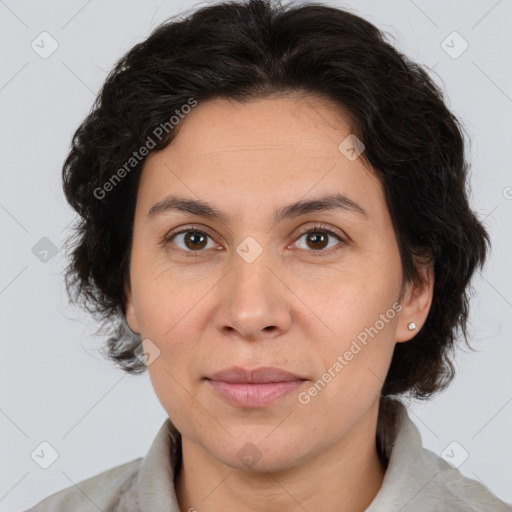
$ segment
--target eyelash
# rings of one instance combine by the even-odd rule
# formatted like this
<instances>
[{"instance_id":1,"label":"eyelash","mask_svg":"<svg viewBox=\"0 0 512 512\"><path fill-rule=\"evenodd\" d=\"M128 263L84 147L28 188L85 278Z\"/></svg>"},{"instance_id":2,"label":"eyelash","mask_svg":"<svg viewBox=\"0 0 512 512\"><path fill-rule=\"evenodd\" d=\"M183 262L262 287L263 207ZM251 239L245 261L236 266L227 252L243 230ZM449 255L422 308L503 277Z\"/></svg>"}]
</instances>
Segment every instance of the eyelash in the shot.
<instances>
[{"instance_id":1,"label":"eyelash","mask_svg":"<svg viewBox=\"0 0 512 512\"><path fill-rule=\"evenodd\" d=\"M305 234L312 232L326 234L334 237L338 239L342 247L347 242L335 232L327 226L323 224L316 224L300 232L297 239L298 240ZM177 232L171 232L163 236L162 245L167 245L175 236L194 231L206 235L212 239L214 238L210 234L196 226L189 226ZM320 250L316 251L312 250L306 251L312 253L315 257L320 256L329 255L333 252L337 252L341 247L324 250ZM186 257L200 257L200 253L204 252L203 250L195 251L185 251L179 248L175 250L182 253Z\"/></svg>"}]
</instances>

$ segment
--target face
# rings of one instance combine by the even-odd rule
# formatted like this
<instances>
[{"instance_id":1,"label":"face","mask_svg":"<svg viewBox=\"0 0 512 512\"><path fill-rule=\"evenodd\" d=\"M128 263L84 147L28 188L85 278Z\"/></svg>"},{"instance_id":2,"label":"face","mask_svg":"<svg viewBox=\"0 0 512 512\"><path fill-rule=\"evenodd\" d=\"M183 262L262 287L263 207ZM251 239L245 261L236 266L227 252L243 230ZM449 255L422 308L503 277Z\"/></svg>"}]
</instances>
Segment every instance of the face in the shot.
<instances>
[{"instance_id":1,"label":"face","mask_svg":"<svg viewBox=\"0 0 512 512\"><path fill-rule=\"evenodd\" d=\"M264 99L245 104L219 99L199 104L181 122L179 136L165 149L147 157L140 181L134 221L126 320L133 331L140 334L152 359L147 369L158 398L179 431L213 459L232 467L248 467L241 456L246 452L260 459L257 467L263 471L284 469L308 460L352 435L372 411L374 415L395 343L407 341L415 335L406 326L413 320L420 328L430 308L431 290L405 285L404 299L398 303L402 282L402 269L397 243L380 182L350 150L350 126L330 101L309 96ZM250 370L265 366L282 369L295 375L297 380L280 385L228 384L223 388L243 399L228 398L210 378L215 373L234 366ZM302 207L286 208L295 202L309 202L336 195L346 200ZM192 207L192 203L164 201L171 196L210 205L211 211Z\"/></svg>"}]
</instances>

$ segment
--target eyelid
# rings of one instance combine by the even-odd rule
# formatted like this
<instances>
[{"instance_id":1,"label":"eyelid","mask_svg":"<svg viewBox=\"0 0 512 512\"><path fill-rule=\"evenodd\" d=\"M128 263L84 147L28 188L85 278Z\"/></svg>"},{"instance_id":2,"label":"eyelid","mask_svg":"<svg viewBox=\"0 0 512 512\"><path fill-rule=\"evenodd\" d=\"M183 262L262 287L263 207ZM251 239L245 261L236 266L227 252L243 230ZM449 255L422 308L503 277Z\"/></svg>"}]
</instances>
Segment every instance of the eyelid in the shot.
<instances>
[{"instance_id":1,"label":"eyelid","mask_svg":"<svg viewBox=\"0 0 512 512\"><path fill-rule=\"evenodd\" d=\"M313 225L307 226L300 230L297 236L301 236L304 234L309 232L320 231L324 231L328 233L338 237L342 242L348 242L348 237L343 233L339 230L329 225L321 223L313 223Z\"/></svg>"},{"instance_id":2,"label":"eyelid","mask_svg":"<svg viewBox=\"0 0 512 512\"><path fill-rule=\"evenodd\" d=\"M210 229L204 226L191 224L192 225L187 225L177 228L166 233L161 239L160 243L163 245L167 244L174 237L180 234L186 233L192 231L197 231L205 234L209 236L213 241L215 238ZM203 251L185 251L188 252L205 252Z\"/></svg>"}]
</instances>

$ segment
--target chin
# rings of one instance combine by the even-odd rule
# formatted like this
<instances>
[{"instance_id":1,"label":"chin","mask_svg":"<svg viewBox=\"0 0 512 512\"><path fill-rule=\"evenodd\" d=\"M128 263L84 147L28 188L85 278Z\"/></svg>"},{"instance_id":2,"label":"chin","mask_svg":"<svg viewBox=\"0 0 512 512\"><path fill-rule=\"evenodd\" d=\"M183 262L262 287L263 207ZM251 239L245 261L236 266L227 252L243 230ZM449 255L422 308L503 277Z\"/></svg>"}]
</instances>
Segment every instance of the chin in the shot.
<instances>
[{"instance_id":1,"label":"chin","mask_svg":"<svg viewBox=\"0 0 512 512\"><path fill-rule=\"evenodd\" d=\"M231 438L227 436L226 445L210 451L220 462L234 469L263 473L284 471L298 465L308 458L308 453L304 453L304 439L295 439L284 431L274 438L275 430L271 432L275 426L270 429L266 426L248 434L246 426L243 436ZM297 450L298 445L302 450Z\"/></svg>"}]
</instances>

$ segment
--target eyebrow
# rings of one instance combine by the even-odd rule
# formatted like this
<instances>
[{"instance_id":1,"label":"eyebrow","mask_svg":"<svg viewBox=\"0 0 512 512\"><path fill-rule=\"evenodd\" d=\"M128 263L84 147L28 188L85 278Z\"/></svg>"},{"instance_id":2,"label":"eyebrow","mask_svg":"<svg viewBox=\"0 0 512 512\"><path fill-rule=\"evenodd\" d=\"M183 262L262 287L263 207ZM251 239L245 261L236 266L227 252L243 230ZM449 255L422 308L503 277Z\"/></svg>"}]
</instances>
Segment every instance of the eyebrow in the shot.
<instances>
[{"instance_id":1,"label":"eyebrow","mask_svg":"<svg viewBox=\"0 0 512 512\"><path fill-rule=\"evenodd\" d=\"M368 213L359 205L347 197L339 193L326 195L310 200L300 200L285 206L279 209L274 212L274 219L276 223L288 218L293 218L310 213L333 210L341 210L358 214L366 218ZM217 219L226 224L234 217L216 208L208 203L201 200L189 199L171 194L152 206L148 212L148 217L153 218L165 212L172 211L177 211L213 219Z\"/></svg>"}]
</instances>

